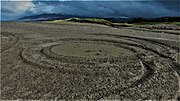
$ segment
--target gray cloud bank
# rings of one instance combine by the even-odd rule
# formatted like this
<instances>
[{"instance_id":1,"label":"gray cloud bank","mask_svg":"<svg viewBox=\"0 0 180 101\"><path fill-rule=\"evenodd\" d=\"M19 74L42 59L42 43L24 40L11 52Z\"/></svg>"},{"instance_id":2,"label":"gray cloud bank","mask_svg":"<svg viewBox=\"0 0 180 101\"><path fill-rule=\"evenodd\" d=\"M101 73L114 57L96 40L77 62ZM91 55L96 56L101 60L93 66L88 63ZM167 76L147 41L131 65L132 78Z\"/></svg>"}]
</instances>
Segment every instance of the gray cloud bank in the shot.
<instances>
[{"instance_id":1,"label":"gray cloud bank","mask_svg":"<svg viewBox=\"0 0 180 101\"><path fill-rule=\"evenodd\" d=\"M57 13L71 15L94 16L92 17L140 17L153 18L167 16L179 16L180 8L180 2L177 0L171 0L167 1L161 0L152 0L144 1L140 0L138 1L128 0L126 1L2 1L1 4L1 20L13 20L17 19L21 17L32 15L47 13Z\"/></svg>"}]
</instances>

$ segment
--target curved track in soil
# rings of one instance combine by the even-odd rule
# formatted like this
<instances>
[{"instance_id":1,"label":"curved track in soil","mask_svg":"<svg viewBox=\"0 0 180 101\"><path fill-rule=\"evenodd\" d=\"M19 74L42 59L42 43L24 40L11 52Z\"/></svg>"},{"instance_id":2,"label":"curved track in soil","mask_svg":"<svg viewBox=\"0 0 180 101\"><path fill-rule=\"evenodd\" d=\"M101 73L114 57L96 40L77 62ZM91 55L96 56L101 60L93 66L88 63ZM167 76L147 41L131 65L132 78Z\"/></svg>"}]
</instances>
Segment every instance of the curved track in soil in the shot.
<instances>
[{"instance_id":1,"label":"curved track in soil","mask_svg":"<svg viewBox=\"0 0 180 101\"><path fill-rule=\"evenodd\" d=\"M12 47L18 42L19 38L20 37L15 36L13 33L5 32L1 32L1 52L0 50L1 53L7 50Z\"/></svg>"}]
</instances>

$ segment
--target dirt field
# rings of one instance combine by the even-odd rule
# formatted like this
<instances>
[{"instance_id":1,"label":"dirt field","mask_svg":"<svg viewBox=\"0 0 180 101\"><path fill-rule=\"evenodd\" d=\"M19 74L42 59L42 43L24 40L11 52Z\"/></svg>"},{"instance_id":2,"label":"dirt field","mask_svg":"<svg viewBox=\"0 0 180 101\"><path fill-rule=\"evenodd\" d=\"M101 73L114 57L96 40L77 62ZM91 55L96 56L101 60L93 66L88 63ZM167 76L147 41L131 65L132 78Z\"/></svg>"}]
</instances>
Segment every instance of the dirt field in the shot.
<instances>
[{"instance_id":1,"label":"dirt field","mask_svg":"<svg viewBox=\"0 0 180 101\"><path fill-rule=\"evenodd\" d=\"M37 100L51 100L68 99L73 100L77 99L100 100L106 99L129 100L127 99L135 100L142 99L140 100L151 99L177 100L180 99L180 54L179 56L180 48L180 30L176 29L163 27L163 29L159 28L146 26L136 27L130 27L126 28L122 27L118 28L114 28L102 25L67 22L61 23L33 22L2 22L1 25L1 99L8 100L16 99Z\"/></svg>"}]
</instances>

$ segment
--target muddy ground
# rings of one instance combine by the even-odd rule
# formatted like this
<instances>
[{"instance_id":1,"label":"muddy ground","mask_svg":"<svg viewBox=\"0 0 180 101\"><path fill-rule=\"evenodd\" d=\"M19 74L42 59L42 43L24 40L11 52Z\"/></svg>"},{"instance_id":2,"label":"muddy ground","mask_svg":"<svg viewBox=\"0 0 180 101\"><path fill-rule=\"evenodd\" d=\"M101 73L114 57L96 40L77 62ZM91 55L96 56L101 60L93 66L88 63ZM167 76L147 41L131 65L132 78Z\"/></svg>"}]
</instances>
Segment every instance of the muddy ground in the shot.
<instances>
[{"instance_id":1,"label":"muddy ground","mask_svg":"<svg viewBox=\"0 0 180 101\"><path fill-rule=\"evenodd\" d=\"M176 100L180 99L180 54L179 56L180 48L180 30L176 27L175 29L166 27L138 26L125 28L125 27L114 28L102 25L68 22L58 23L36 22L2 22L1 25L1 99L6 100L20 99L29 100L55 100L66 99L73 100L77 99L98 100L110 99L123 100L136 100L140 99L143 100L147 99Z\"/></svg>"}]
</instances>

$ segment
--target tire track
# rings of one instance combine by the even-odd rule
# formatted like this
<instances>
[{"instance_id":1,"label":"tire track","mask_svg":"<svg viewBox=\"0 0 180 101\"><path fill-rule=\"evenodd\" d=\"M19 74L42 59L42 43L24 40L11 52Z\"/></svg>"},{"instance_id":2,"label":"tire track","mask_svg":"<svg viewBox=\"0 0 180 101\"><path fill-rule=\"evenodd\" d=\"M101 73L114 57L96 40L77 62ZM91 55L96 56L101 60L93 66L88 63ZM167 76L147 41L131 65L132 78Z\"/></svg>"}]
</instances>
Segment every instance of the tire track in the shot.
<instances>
[{"instance_id":1,"label":"tire track","mask_svg":"<svg viewBox=\"0 0 180 101\"><path fill-rule=\"evenodd\" d=\"M1 34L1 49L0 53L2 53L7 50L16 45L18 42L20 38L21 37L17 37L13 34L11 33L7 33L3 32ZM8 46L5 42L5 46L3 40L2 39L3 37L4 36L9 38L8 41L9 39L11 44L8 43Z\"/></svg>"}]
</instances>

